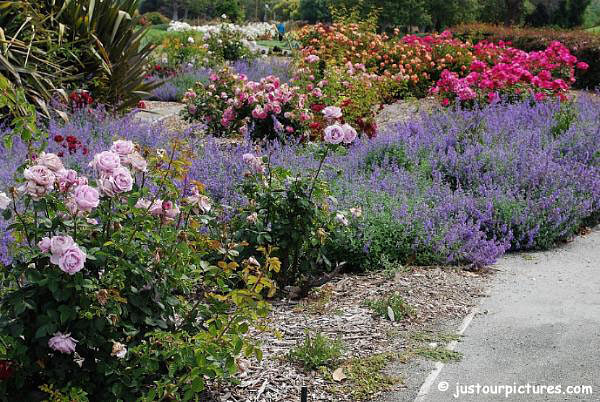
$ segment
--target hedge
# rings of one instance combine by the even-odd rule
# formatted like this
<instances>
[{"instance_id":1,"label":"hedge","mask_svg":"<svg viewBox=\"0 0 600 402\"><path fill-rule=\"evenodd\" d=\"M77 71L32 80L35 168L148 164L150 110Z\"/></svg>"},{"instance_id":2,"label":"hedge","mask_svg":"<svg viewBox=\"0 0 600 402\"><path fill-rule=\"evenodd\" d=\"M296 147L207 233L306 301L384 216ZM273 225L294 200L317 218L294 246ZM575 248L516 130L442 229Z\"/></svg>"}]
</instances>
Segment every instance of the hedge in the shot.
<instances>
[{"instance_id":1,"label":"hedge","mask_svg":"<svg viewBox=\"0 0 600 402\"><path fill-rule=\"evenodd\" d=\"M585 71L578 71L576 77L575 88L586 89L593 89L600 86L600 34L578 30L566 30L546 28L532 28L508 27L479 23L475 24L465 24L454 27L451 30L456 37L474 42L485 40L497 42L502 40L512 42L512 46L527 51L544 50L550 42L557 40L564 44L580 60L589 64L589 69Z\"/></svg>"}]
</instances>

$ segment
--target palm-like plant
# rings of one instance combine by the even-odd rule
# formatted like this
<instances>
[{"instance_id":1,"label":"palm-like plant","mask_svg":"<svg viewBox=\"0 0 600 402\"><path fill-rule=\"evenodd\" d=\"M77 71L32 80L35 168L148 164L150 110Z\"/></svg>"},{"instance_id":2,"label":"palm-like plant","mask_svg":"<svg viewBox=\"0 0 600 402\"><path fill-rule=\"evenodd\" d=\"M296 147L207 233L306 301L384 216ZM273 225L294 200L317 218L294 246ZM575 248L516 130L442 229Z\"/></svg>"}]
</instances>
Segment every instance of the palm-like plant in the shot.
<instances>
[{"instance_id":1,"label":"palm-like plant","mask_svg":"<svg viewBox=\"0 0 600 402\"><path fill-rule=\"evenodd\" d=\"M18 86L24 88L28 100L36 105L41 112L48 114L48 100L54 96L66 97L66 90L85 87L91 91L96 99L119 110L135 105L140 98L157 84L144 83L146 59L152 50L151 45L141 46L141 41L147 30L138 28L136 13L139 0L22 0L18 1L0 1L0 73Z\"/></svg>"}]
</instances>

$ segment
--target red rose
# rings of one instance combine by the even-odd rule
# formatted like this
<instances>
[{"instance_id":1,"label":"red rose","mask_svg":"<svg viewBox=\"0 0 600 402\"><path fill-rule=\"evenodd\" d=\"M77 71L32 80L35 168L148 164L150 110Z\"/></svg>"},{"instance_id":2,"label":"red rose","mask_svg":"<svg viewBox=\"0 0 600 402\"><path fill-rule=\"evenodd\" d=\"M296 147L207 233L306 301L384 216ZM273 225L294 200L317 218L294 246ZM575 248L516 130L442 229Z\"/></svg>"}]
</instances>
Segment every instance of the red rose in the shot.
<instances>
[{"instance_id":1,"label":"red rose","mask_svg":"<svg viewBox=\"0 0 600 402\"><path fill-rule=\"evenodd\" d=\"M0 360L0 381L5 380L11 377L12 377L14 371L12 365L13 361L4 360Z\"/></svg>"},{"instance_id":2,"label":"red rose","mask_svg":"<svg viewBox=\"0 0 600 402\"><path fill-rule=\"evenodd\" d=\"M311 105L311 110L316 113L318 113L325 109L326 105L322 104L315 104Z\"/></svg>"},{"instance_id":3,"label":"red rose","mask_svg":"<svg viewBox=\"0 0 600 402\"><path fill-rule=\"evenodd\" d=\"M65 138L61 135L57 135L54 137L54 141L58 143L61 143L64 139Z\"/></svg>"}]
</instances>

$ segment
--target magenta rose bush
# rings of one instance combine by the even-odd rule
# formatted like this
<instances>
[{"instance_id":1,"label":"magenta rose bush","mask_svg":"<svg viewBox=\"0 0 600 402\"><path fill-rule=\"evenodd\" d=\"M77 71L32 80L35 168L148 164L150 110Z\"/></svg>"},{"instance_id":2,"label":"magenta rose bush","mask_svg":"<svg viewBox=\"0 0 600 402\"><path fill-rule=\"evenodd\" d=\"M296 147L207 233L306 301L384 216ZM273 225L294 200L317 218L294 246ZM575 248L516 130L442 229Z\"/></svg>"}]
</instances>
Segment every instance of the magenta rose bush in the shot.
<instances>
[{"instance_id":1,"label":"magenta rose bush","mask_svg":"<svg viewBox=\"0 0 600 402\"><path fill-rule=\"evenodd\" d=\"M501 100L516 101L531 97L538 101L544 100L551 97L557 97L562 100L567 100L567 92L575 81L575 69L588 69L587 65L577 60L566 47L559 42L553 42L543 51L526 52L509 46L505 43L494 44L483 41L473 47L474 58L470 65L466 76L461 76L457 73L447 70L443 71L440 79L430 91L440 98L443 106L457 103L468 105L476 102L481 104L490 103Z\"/></svg>"},{"instance_id":2,"label":"magenta rose bush","mask_svg":"<svg viewBox=\"0 0 600 402\"><path fill-rule=\"evenodd\" d=\"M237 370L235 360L239 354L260 356L260 351L246 333L257 319L266 315L268 307L261 293L273 294L275 290L269 271L279 271L280 264L276 256L263 256L261 250L243 251L242 243L227 238L216 218L223 211L204 194L202 183L187 180L188 152L182 144L174 144L170 151L143 148L128 140L118 140L108 149L91 156L87 176L68 168L60 157L52 153L30 154L14 185L0 192L0 209L15 240L12 262L0 271L0 360L9 369L0 381L0 395L20 395L23 400L38 400L43 393L57 392L98 401L153 399L185 400L204 391L209 381L229 380Z\"/></svg>"}]
</instances>

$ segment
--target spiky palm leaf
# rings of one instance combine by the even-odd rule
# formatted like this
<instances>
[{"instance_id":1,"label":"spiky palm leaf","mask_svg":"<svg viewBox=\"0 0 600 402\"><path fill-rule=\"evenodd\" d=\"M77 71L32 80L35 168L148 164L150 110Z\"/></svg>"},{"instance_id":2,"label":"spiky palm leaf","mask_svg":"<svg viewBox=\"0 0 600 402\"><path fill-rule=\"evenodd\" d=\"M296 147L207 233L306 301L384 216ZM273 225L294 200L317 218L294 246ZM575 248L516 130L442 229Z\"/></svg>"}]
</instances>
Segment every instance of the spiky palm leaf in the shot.
<instances>
[{"instance_id":1,"label":"spiky palm leaf","mask_svg":"<svg viewBox=\"0 0 600 402\"><path fill-rule=\"evenodd\" d=\"M36 104L40 110L47 114L47 105L50 98L57 95L66 96L65 90L85 87L91 90L95 98L117 109L127 108L133 105L156 84L148 84L144 82L146 60L152 50L150 45L141 48L141 40L147 31L138 29L135 14L139 0L23 0L19 1L0 1L0 72L17 85L24 88L28 100Z\"/></svg>"}]
</instances>

